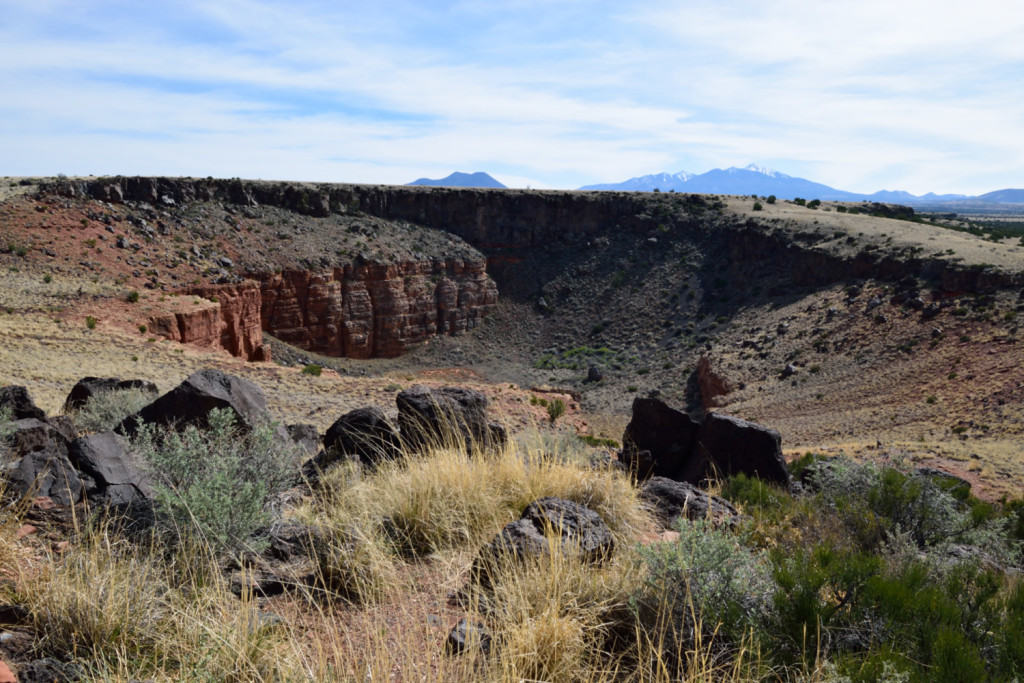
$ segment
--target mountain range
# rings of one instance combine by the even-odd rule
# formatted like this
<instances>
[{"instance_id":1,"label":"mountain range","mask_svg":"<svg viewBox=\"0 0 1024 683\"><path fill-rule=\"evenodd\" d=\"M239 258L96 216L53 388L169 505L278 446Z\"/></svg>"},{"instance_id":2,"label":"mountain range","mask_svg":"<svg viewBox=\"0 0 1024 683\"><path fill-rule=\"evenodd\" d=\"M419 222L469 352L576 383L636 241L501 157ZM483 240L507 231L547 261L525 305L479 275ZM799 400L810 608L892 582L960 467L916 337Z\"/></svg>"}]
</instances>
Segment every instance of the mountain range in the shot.
<instances>
[{"instance_id":1,"label":"mountain range","mask_svg":"<svg viewBox=\"0 0 1024 683\"><path fill-rule=\"evenodd\" d=\"M841 190L819 183L751 164L742 168L714 169L702 174L692 174L685 171L673 174L662 173L635 177L619 183L589 185L579 188L585 190L652 191L656 190L696 193L742 195L755 194L762 196L774 195L782 199L791 199L799 197L838 201L877 201L915 204L932 203L946 203L982 199L960 194L948 194L938 195L933 193L917 196L905 191L893 191L883 190L869 195ZM1022 190L1004 190L982 196L988 201L1003 202L1024 201L1012 193L1024 194Z\"/></svg>"},{"instance_id":2,"label":"mountain range","mask_svg":"<svg viewBox=\"0 0 1024 683\"><path fill-rule=\"evenodd\" d=\"M616 183L584 185L580 190L632 191L649 192L654 191L711 194L774 196L781 199L805 198L847 202L874 201L929 207L934 210L970 206L1005 212L1008 209L995 209L1000 205L1024 204L1024 189L1002 189L975 196L960 194L934 194L915 195L905 191L883 190L869 194L851 192L756 165L752 164L741 168L714 169L702 174L695 174L684 171L676 173L659 173L635 177ZM442 179L419 178L408 185L483 188L505 188L506 186L485 172L466 173L457 171Z\"/></svg>"}]
</instances>

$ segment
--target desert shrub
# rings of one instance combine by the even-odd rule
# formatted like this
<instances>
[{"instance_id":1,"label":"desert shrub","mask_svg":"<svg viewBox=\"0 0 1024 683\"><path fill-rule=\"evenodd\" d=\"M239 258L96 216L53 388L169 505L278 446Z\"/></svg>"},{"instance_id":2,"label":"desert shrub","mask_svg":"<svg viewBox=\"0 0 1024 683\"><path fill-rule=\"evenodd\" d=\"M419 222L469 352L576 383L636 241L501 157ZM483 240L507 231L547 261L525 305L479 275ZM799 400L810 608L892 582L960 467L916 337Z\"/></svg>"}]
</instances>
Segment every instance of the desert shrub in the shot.
<instances>
[{"instance_id":1,"label":"desert shrub","mask_svg":"<svg viewBox=\"0 0 1024 683\"><path fill-rule=\"evenodd\" d=\"M578 435L577 438L588 446L596 448L606 448L617 449L620 447L620 443L614 439L601 437L596 437L592 435Z\"/></svg>"},{"instance_id":2,"label":"desert shrub","mask_svg":"<svg viewBox=\"0 0 1024 683\"><path fill-rule=\"evenodd\" d=\"M14 430L12 415L12 411L9 406L5 406L0 409L0 456L5 456L8 446L8 439Z\"/></svg>"},{"instance_id":3,"label":"desert shrub","mask_svg":"<svg viewBox=\"0 0 1024 683\"><path fill-rule=\"evenodd\" d=\"M96 328L97 320L94 316L86 316L85 323L86 321L86 327L91 330Z\"/></svg>"},{"instance_id":4,"label":"desert shrub","mask_svg":"<svg viewBox=\"0 0 1024 683\"><path fill-rule=\"evenodd\" d=\"M126 297L126 301L130 303L135 303L139 301L140 295L137 290L132 290L127 293Z\"/></svg>"},{"instance_id":5,"label":"desert shrub","mask_svg":"<svg viewBox=\"0 0 1024 683\"><path fill-rule=\"evenodd\" d=\"M161 523L171 537L198 534L219 551L235 551L261 544L253 535L268 521L266 506L271 496L285 489L297 480L299 457L294 447L280 443L275 426L269 423L257 424L247 432L240 429L232 410L214 409L208 415L209 428L204 431L191 424L180 431L144 423L132 444L154 475L156 498Z\"/></svg>"},{"instance_id":6,"label":"desert shrub","mask_svg":"<svg viewBox=\"0 0 1024 683\"><path fill-rule=\"evenodd\" d=\"M757 477L749 477L742 472L726 480L722 487L721 496L732 502L745 507L778 507L781 503L781 498L786 495L781 489Z\"/></svg>"},{"instance_id":7,"label":"desert shrub","mask_svg":"<svg viewBox=\"0 0 1024 683\"><path fill-rule=\"evenodd\" d=\"M832 649L832 639L845 626L857 621L850 617L857 596L869 579L881 571L881 559L877 556L857 550L844 550L824 543L816 546L773 551L771 555L777 589L774 595L774 609L771 615L771 630L775 644L774 649L785 663L793 663L800 660L807 665L806 658L820 648L826 656Z\"/></svg>"},{"instance_id":8,"label":"desert shrub","mask_svg":"<svg viewBox=\"0 0 1024 683\"><path fill-rule=\"evenodd\" d=\"M553 423L565 413L566 407L565 402L561 399L555 398L548 404L547 409L548 415L551 423Z\"/></svg>"},{"instance_id":9,"label":"desert shrub","mask_svg":"<svg viewBox=\"0 0 1024 683\"><path fill-rule=\"evenodd\" d=\"M717 640L722 649L732 649L761 631L769 616L775 588L770 566L764 554L745 547L730 533L702 521L692 522L680 519L675 526L681 537L675 541L652 544L639 550L647 569L647 580L633 597L639 620L648 631L657 631L656 640L665 640L667 652L682 652L700 641Z\"/></svg>"},{"instance_id":10,"label":"desert shrub","mask_svg":"<svg viewBox=\"0 0 1024 683\"><path fill-rule=\"evenodd\" d=\"M769 204L775 204L777 200L777 199L775 195L769 195L765 201Z\"/></svg>"},{"instance_id":11,"label":"desert shrub","mask_svg":"<svg viewBox=\"0 0 1024 683\"><path fill-rule=\"evenodd\" d=\"M78 430L86 432L101 432L111 430L127 417L137 412L153 400L154 394L140 388L127 388L129 389L101 391L92 396L84 405L69 414Z\"/></svg>"},{"instance_id":12,"label":"desert shrub","mask_svg":"<svg viewBox=\"0 0 1024 683\"><path fill-rule=\"evenodd\" d=\"M819 459L805 458L795 462L793 470L801 474L810 487L818 491L824 505L835 512L861 548L875 551L898 535L908 536L920 549L939 549L951 543L974 545L1000 561L1012 559L1018 552L1018 544L1006 534L1007 521L992 506L973 498L954 480L946 481L917 472L907 473L893 467L881 467L872 463L858 463L842 458Z\"/></svg>"},{"instance_id":13,"label":"desert shrub","mask_svg":"<svg viewBox=\"0 0 1024 683\"><path fill-rule=\"evenodd\" d=\"M813 209L820 207L821 203L820 199L814 199L806 203L806 207Z\"/></svg>"},{"instance_id":14,"label":"desert shrub","mask_svg":"<svg viewBox=\"0 0 1024 683\"><path fill-rule=\"evenodd\" d=\"M760 201L755 201L752 206L753 211L761 211L763 210L763 206Z\"/></svg>"},{"instance_id":15,"label":"desert shrub","mask_svg":"<svg viewBox=\"0 0 1024 683\"><path fill-rule=\"evenodd\" d=\"M302 374L313 376L320 376L322 372L322 366L315 364L308 364L303 367Z\"/></svg>"}]
</instances>

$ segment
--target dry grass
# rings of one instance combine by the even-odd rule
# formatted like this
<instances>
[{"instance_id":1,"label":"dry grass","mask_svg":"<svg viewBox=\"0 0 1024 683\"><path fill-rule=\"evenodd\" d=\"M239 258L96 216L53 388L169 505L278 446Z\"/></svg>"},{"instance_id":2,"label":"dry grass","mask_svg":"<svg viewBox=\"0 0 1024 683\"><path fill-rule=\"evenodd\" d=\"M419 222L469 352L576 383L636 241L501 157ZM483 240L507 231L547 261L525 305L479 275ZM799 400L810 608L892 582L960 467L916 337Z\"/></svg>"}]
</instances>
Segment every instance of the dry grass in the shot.
<instances>
[{"instance_id":1,"label":"dry grass","mask_svg":"<svg viewBox=\"0 0 1024 683\"><path fill-rule=\"evenodd\" d=\"M251 595L240 600L228 591L227 583L211 555L202 548L184 549L179 557L167 558L158 547L140 548L113 537L100 527L88 531L63 554L45 554L34 562L5 568L16 575L14 600L28 609L36 640L34 647L38 654L74 659L90 679L152 678L156 680L272 680L292 666L281 630L265 624Z\"/></svg>"}]
</instances>

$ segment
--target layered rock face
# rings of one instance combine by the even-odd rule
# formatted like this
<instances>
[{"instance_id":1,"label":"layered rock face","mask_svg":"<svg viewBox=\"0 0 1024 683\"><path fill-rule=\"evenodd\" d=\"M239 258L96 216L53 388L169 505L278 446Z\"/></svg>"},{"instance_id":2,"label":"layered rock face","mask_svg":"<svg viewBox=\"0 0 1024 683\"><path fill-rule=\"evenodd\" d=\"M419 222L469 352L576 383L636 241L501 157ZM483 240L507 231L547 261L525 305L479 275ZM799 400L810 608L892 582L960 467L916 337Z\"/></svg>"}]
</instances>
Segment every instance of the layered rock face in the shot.
<instances>
[{"instance_id":1,"label":"layered rock face","mask_svg":"<svg viewBox=\"0 0 1024 683\"><path fill-rule=\"evenodd\" d=\"M410 346L436 335L453 335L473 328L481 317L497 302L497 288L486 272L486 262L450 259L445 261L404 262L385 264L351 264L323 271L284 271L280 273L253 275L259 280L262 293L262 328L286 342L321 354L359 358L399 356Z\"/></svg>"},{"instance_id":2,"label":"layered rock face","mask_svg":"<svg viewBox=\"0 0 1024 683\"><path fill-rule=\"evenodd\" d=\"M150 331L175 341L206 346L220 346L234 355L253 361L266 361L270 359L270 349L263 345L261 319L261 291L259 283L249 280L234 284L197 286L189 289L183 293L209 299L213 304L193 310L163 314L152 317L149 322Z\"/></svg>"}]
</instances>

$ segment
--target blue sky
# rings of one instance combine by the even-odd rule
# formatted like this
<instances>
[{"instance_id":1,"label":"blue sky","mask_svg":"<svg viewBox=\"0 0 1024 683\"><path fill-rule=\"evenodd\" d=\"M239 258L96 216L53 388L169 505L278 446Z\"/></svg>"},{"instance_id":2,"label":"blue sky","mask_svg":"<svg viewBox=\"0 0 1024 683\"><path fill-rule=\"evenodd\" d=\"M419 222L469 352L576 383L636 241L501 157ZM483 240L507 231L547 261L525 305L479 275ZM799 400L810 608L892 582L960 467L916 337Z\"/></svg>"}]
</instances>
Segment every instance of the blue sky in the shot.
<instances>
[{"instance_id":1,"label":"blue sky","mask_svg":"<svg viewBox=\"0 0 1024 683\"><path fill-rule=\"evenodd\" d=\"M468 0L464 2L188 1L169 3L0 0L0 175L152 174L390 183L484 169L510 186L569 188L662 171L698 172L753 162L851 191L870 192L881 189L975 193L1024 184L1024 5L1006 1L889 0L585 2L581 0Z\"/></svg>"}]
</instances>

